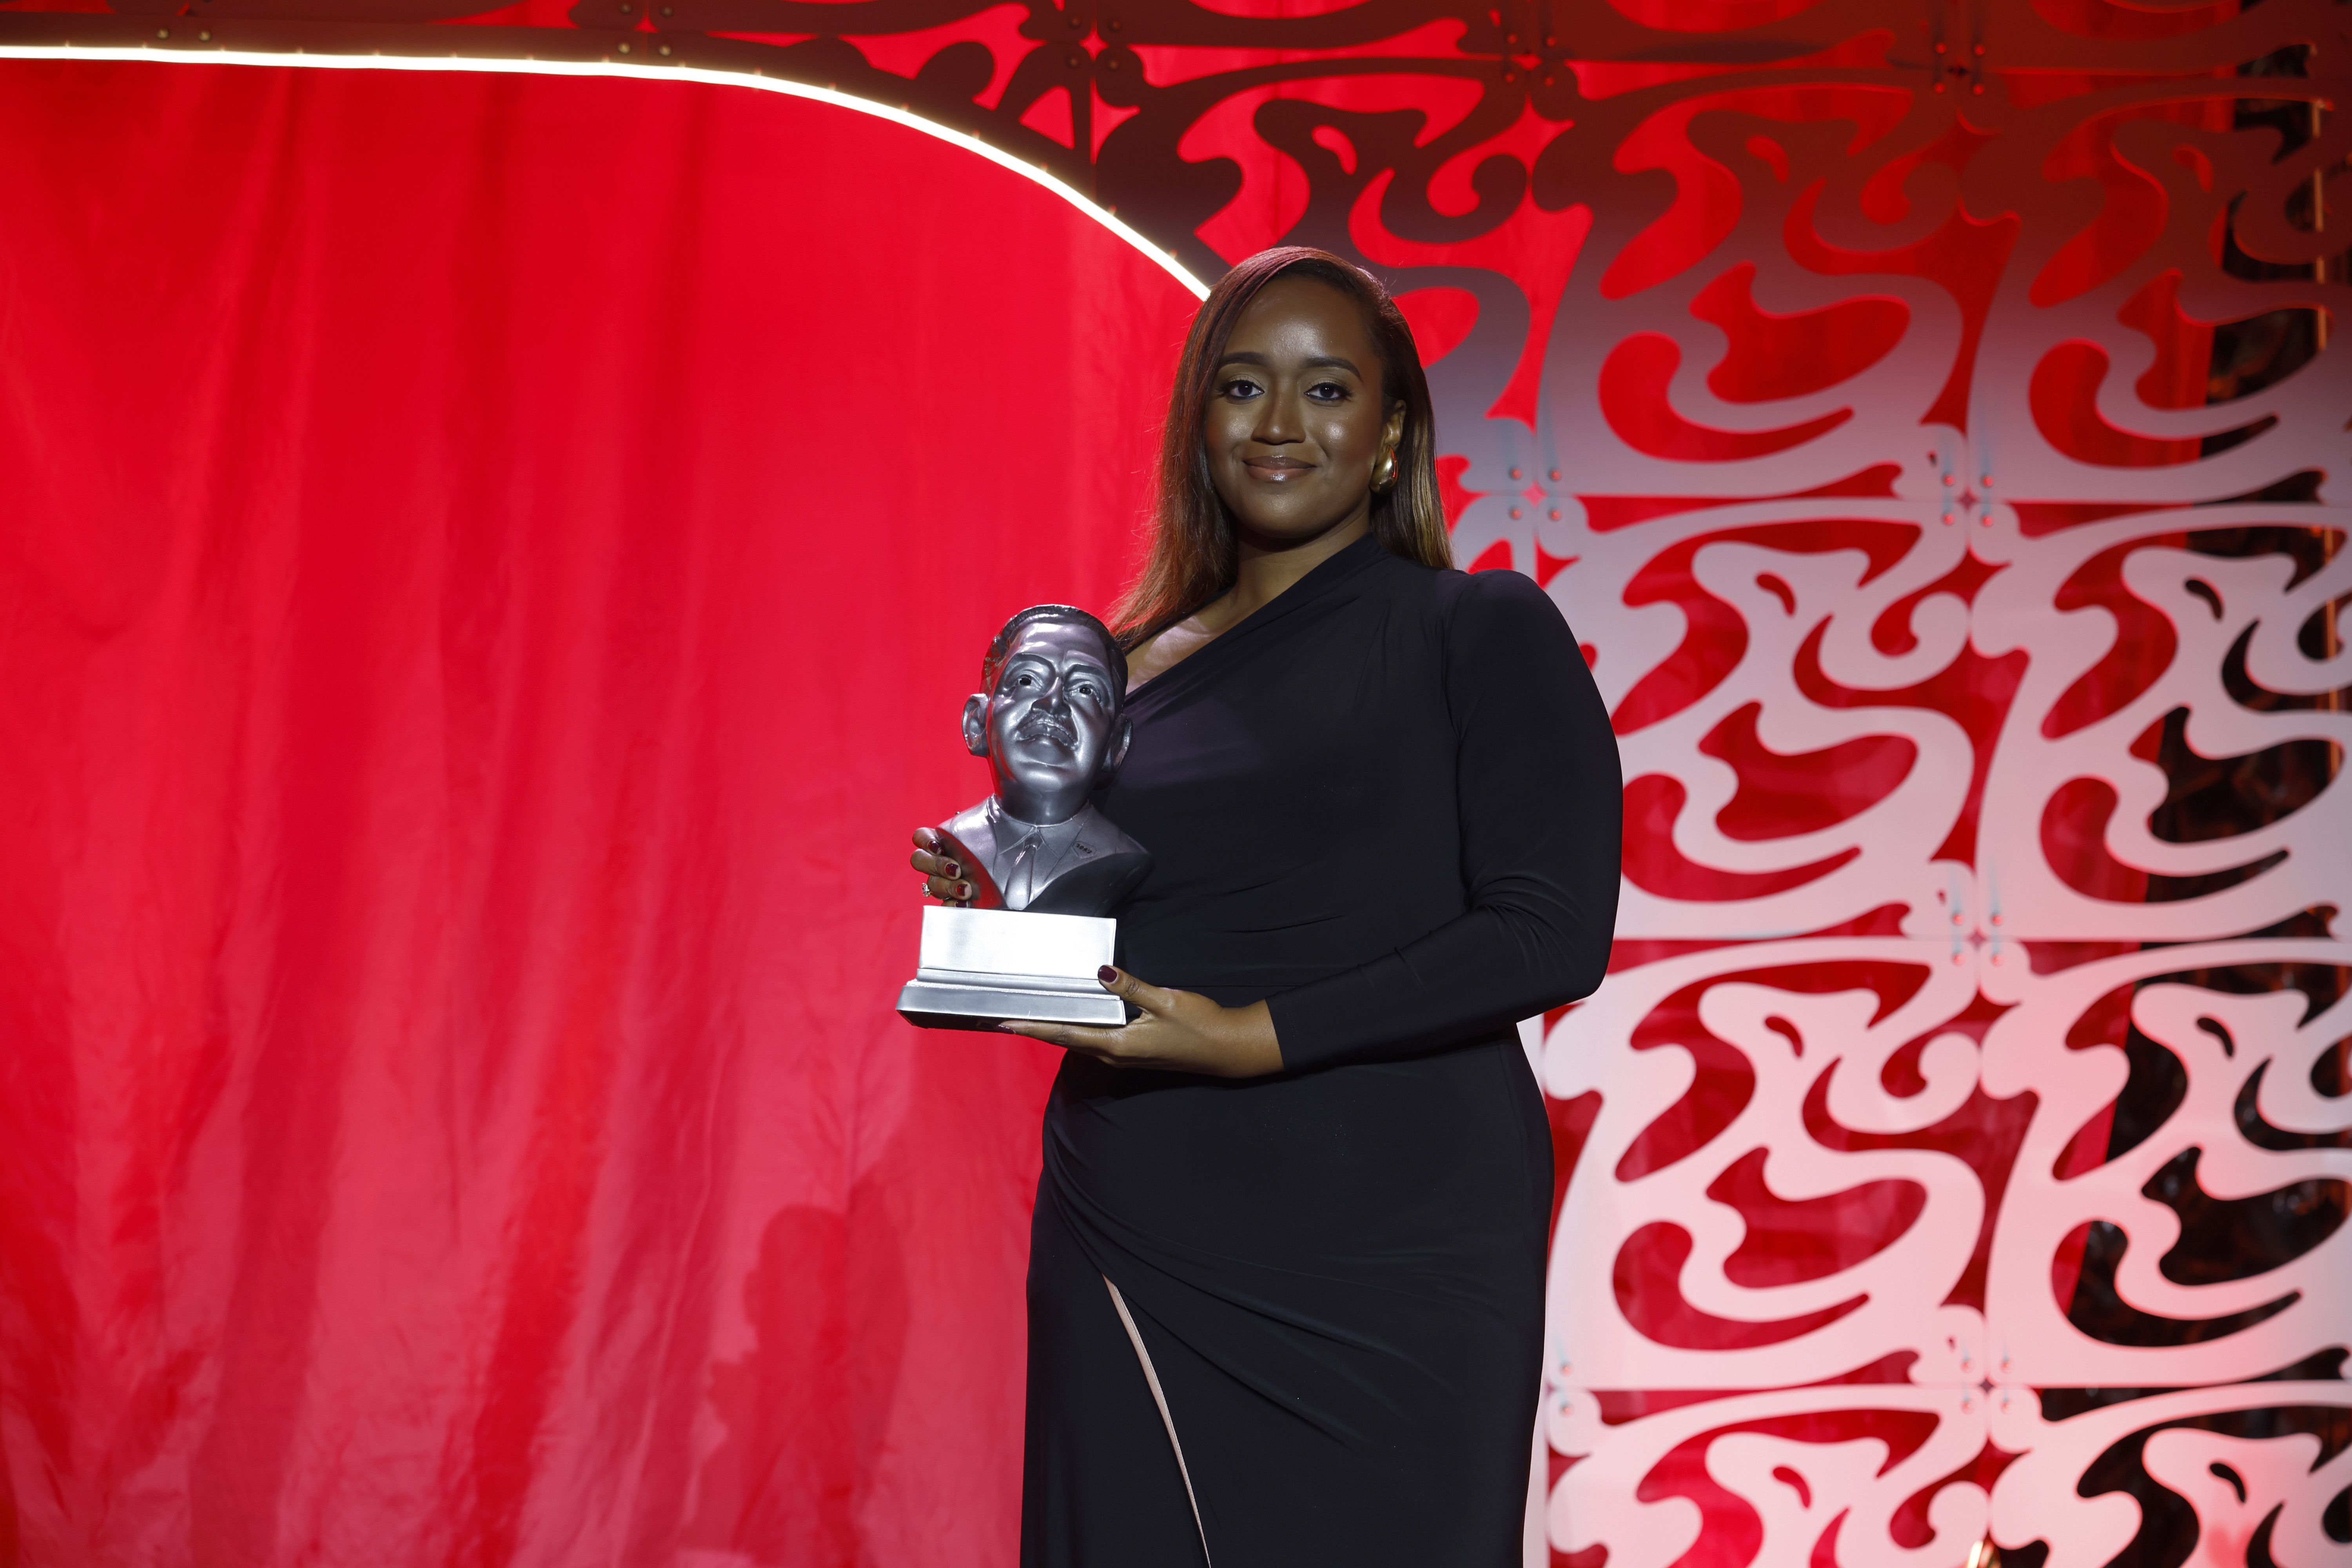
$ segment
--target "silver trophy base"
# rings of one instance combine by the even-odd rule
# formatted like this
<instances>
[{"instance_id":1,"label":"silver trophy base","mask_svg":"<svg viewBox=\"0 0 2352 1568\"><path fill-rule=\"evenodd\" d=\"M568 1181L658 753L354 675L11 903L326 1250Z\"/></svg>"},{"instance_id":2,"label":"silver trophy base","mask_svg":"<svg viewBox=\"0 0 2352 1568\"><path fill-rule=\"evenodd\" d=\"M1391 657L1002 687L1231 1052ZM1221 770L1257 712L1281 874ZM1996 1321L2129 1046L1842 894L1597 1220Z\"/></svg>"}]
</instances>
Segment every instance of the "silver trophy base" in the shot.
<instances>
[{"instance_id":1,"label":"silver trophy base","mask_svg":"<svg viewBox=\"0 0 2352 1568\"><path fill-rule=\"evenodd\" d=\"M982 1030L1011 1019L1118 1027L1128 1020L1124 1002L1101 989L1096 971L1110 963L1116 938L1115 919L931 906L925 908L918 973L902 990L896 1010L911 1023L928 1028Z\"/></svg>"},{"instance_id":2,"label":"silver trophy base","mask_svg":"<svg viewBox=\"0 0 2352 1568\"><path fill-rule=\"evenodd\" d=\"M897 1008L901 1016L922 1028L987 1030L1006 1020L1066 1023L1117 1028L1127 1022L1125 1005L1118 998L1103 992L1091 998L1058 993L931 984L918 980L903 987Z\"/></svg>"}]
</instances>

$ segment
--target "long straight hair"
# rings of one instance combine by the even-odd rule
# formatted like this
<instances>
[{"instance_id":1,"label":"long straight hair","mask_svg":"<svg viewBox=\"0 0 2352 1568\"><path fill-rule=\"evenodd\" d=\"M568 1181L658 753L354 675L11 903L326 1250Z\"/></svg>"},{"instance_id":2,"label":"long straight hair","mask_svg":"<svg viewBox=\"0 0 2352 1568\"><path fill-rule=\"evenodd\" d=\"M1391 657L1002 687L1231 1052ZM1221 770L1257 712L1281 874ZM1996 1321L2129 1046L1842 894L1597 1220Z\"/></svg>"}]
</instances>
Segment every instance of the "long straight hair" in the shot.
<instances>
[{"instance_id":1,"label":"long straight hair","mask_svg":"<svg viewBox=\"0 0 2352 1568\"><path fill-rule=\"evenodd\" d=\"M1453 564L1436 474L1433 412L1424 373L1410 327L1382 283L1360 268L1328 252L1303 246L1263 250L1234 266L1213 288L1197 312L1181 355L1162 434L1151 544L1145 565L1112 616L1121 642L1130 648L1221 596L1234 585L1238 571L1237 526L1213 486L1205 441L1212 383L1239 316L1263 288L1281 276L1307 276L1338 289L1359 306L1381 361L1382 409L1402 403L1406 411L1394 487L1371 496L1370 531L1394 555L1437 568Z\"/></svg>"}]
</instances>

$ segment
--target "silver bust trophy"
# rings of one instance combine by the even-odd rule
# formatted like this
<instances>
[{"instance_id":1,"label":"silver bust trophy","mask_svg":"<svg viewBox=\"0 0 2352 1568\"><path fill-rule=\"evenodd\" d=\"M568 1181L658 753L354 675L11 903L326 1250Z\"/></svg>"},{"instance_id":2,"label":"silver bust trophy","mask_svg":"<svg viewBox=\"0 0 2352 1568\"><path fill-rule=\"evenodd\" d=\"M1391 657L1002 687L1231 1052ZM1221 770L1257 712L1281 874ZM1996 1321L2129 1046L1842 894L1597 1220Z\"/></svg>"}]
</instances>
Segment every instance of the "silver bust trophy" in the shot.
<instances>
[{"instance_id":1,"label":"silver bust trophy","mask_svg":"<svg viewBox=\"0 0 2352 1568\"><path fill-rule=\"evenodd\" d=\"M1046 605L1022 610L1001 629L982 664L984 688L966 701L961 725L967 748L990 762L996 793L940 826L943 852L961 864L974 894L970 906L925 909L918 973L902 990L897 1010L913 1023L929 1027L981 1029L1012 1018L1118 1026L1125 1021L1125 1004L1101 989L1096 971L1112 961L1117 922L1107 916L1140 883L1150 868L1150 855L1089 803L1092 793L1124 759L1132 730L1122 711L1127 671L1124 653L1100 620L1070 605Z\"/></svg>"}]
</instances>

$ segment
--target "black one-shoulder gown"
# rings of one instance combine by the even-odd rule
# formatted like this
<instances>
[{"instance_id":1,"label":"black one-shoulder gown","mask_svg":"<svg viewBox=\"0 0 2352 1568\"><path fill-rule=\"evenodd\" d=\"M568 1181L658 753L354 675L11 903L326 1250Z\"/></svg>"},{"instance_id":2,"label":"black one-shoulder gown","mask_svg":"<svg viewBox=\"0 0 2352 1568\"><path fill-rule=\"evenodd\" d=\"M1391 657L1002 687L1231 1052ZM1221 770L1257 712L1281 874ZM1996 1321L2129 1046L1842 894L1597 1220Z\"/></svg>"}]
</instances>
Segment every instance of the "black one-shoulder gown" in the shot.
<instances>
[{"instance_id":1,"label":"black one-shoulder gown","mask_svg":"<svg viewBox=\"0 0 2352 1568\"><path fill-rule=\"evenodd\" d=\"M1539 1378L1551 1160L1546 1119L1513 1024L1591 992L1604 973L1619 882L1620 767L1607 716L1571 634L1549 599L1523 575L1434 571L1394 557L1369 537L1339 552L1262 609L1130 696L1134 744L1100 806L1154 855L1154 871L1120 915L1121 963L1144 980L1237 1005L1269 997L1286 1071L1235 1082L1066 1060L1051 1095L1033 1234L1023 1563L1035 1568L1290 1568L1518 1564ZM1167 1426L1118 1310L1122 1301L1158 1376Z\"/></svg>"}]
</instances>

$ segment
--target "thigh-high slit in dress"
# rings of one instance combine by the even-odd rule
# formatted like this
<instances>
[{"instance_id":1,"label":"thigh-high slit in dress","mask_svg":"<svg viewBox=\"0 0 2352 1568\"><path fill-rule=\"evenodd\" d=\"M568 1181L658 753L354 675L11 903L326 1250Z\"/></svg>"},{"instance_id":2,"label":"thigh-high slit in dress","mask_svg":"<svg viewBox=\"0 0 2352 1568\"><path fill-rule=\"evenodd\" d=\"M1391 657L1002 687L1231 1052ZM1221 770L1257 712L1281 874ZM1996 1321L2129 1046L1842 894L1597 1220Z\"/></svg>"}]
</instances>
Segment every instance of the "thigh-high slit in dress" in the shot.
<instances>
[{"instance_id":1,"label":"thigh-high slit in dress","mask_svg":"<svg viewBox=\"0 0 2352 1568\"><path fill-rule=\"evenodd\" d=\"M1156 857L1152 875L1120 915L1120 963L1140 978L1236 1005L1269 998L1286 1071L1240 1082L1066 1061L1048 1106L1033 1237L1022 1558L1025 1568L1366 1568L1518 1564L1538 1387L1551 1161L1546 1118L1513 1025L1591 992L1604 973L1618 887L1621 777L1609 721L1571 634L1549 599L1523 575L1436 571L1399 559L1369 537L1348 547L1215 641L1130 694L1133 747L1098 804Z\"/></svg>"}]
</instances>

